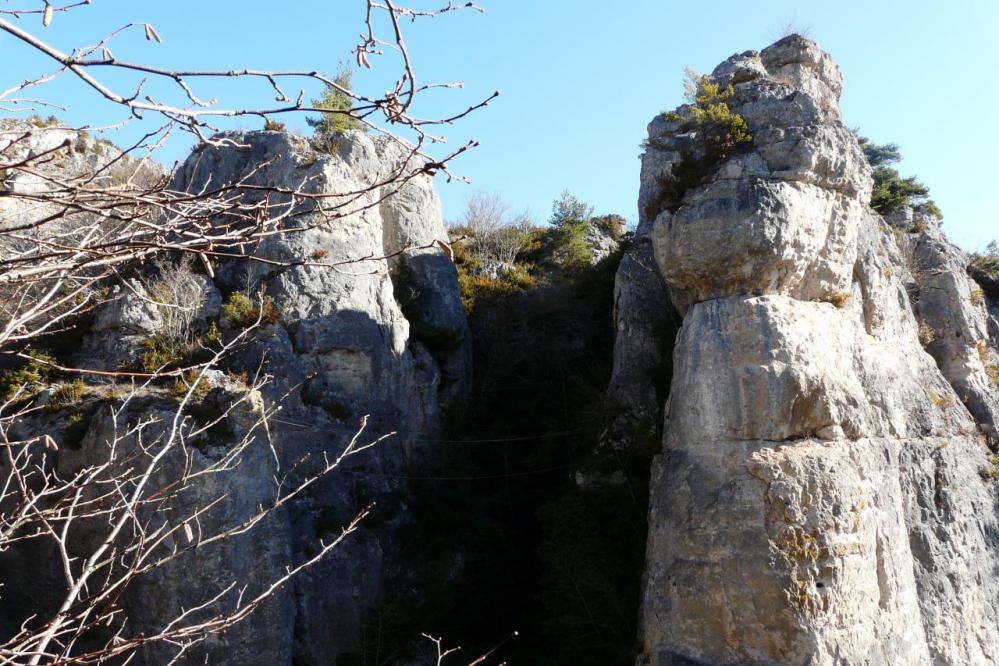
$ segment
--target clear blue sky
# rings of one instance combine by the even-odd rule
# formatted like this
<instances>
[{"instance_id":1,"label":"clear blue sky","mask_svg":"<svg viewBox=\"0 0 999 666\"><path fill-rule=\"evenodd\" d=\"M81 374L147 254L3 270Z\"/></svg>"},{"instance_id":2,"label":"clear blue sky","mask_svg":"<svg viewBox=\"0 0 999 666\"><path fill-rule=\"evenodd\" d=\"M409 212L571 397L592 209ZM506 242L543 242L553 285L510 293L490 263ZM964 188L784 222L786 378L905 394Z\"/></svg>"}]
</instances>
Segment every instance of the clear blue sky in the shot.
<instances>
[{"instance_id":1,"label":"clear blue sky","mask_svg":"<svg viewBox=\"0 0 999 666\"><path fill-rule=\"evenodd\" d=\"M426 96L419 111L426 116L455 111L499 88L503 97L446 132L454 146L476 137L483 145L454 163L454 170L472 179L472 185L438 183L447 218L456 217L474 188L499 192L515 210L529 210L539 222L546 220L552 199L567 188L600 211L635 219L640 147L650 117L681 102L683 66L705 72L734 52L765 47L789 20L803 28L837 59L845 77L844 120L876 141L900 143L905 159L899 169L926 182L946 216L945 227L952 238L967 249L980 249L999 234L999 225L991 198L999 138L990 119L999 105L994 46L999 29L999 4L996 0L807 2L802 0L714 1L634 0L628 3L558 0L479 0L489 10L484 14L464 12L409 26L408 39L422 82L463 80L465 89ZM163 36L163 45L146 43L139 32L114 49L118 55L176 66L335 69L360 33L361 0L267 2L94 0L93 5L56 18L46 33L60 48L87 43L126 20L151 21ZM1 88L37 69L38 62L6 36L0 36ZM106 120L109 109L66 82L53 89L74 102L71 123ZM234 105L272 98L266 88L238 89L224 86L202 92ZM355 88L381 91L388 85L378 71L356 77ZM187 147L177 142L164 153L170 159L181 157ZM409 5L437 8L443 1L410 0ZM304 121L291 119L288 126L305 130ZM23 22L38 29L37 17Z\"/></svg>"}]
</instances>

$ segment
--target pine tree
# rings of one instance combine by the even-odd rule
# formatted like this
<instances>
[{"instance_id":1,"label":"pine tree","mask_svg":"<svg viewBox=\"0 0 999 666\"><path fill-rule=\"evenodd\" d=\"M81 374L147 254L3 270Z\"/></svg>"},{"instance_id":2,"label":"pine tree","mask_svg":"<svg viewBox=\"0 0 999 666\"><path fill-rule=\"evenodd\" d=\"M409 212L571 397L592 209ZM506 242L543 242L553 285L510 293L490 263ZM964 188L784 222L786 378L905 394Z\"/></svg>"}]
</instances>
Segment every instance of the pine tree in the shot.
<instances>
[{"instance_id":1,"label":"pine tree","mask_svg":"<svg viewBox=\"0 0 999 666\"><path fill-rule=\"evenodd\" d=\"M353 108L352 99L340 89L351 91L352 71L341 63L335 80L336 86L328 85L324 91L321 98L312 100L312 105L317 108L330 110L318 118L306 118L307 122L316 132L316 138L324 142L349 130L363 130L364 126L359 120L348 113Z\"/></svg>"}]
</instances>

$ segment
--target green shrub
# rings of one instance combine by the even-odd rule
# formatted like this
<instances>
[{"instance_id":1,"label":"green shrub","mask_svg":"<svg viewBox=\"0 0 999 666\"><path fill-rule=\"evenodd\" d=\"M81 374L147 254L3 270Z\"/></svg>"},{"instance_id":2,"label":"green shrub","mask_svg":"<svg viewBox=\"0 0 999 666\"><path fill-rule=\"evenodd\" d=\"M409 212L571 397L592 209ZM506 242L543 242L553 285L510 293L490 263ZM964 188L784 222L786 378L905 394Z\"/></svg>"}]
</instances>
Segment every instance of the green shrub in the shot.
<instances>
[{"instance_id":1,"label":"green shrub","mask_svg":"<svg viewBox=\"0 0 999 666\"><path fill-rule=\"evenodd\" d=\"M222 341L222 334L218 326L218 322L212 321L210 324L208 329L205 334L205 340L210 343L217 343Z\"/></svg>"},{"instance_id":2,"label":"green shrub","mask_svg":"<svg viewBox=\"0 0 999 666\"><path fill-rule=\"evenodd\" d=\"M993 241L986 249L985 253L981 254L973 254L971 260L971 266L995 280L999 280L999 243Z\"/></svg>"},{"instance_id":3,"label":"green shrub","mask_svg":"<svg viewBox=\"0 0 999 666\"><path fill-rule=\"evenodd\" d=\"M735 92L731 85L722 88L709 77L700 75L688 68L686 72L685 94L688 104L679 111L665 114L666 120L680 124L675 133L689 133L691 137L680 139L679 151L681 159L671 167L671 172L657 178L657 194L649 203L644 212L647 217L654 217L665 210L674 211L679 208L682 198L687 191L702 184L721 164L735 153L750 146L752 137L745 119L729 110L728 101ZM671 149L664 142L665 137L654 137L645 144L644 148Z\"/></svg>"},{"instance_id":4,"label":"green shrub","mask_svg":"<svg viewBox=\"0 0 999 666\"><path fill-rule=\"evenodd\" d=\"M512 268L505 273L502 279L519 290L527 290L536 288L539 284L537 278L532 275L529 267L523 264L514 264Z\"/></svg>"},{"instance_id":5,"label":"green shrub","mask_svg":"<svg viewBox=\"0 0 999 666\"><path fill-rule=\"evenodd\" d=\"M55 373L55 369L49 364L54 362L54 357L44 352L32 350L31 354L34 358L26 362L16 370L0 375L0 395L5 400L12 398L21 386L26 386L27 395L32 395L44 384L48 383Z\"/></svg>"},{"instance_id":6,"label":"green shrub","mask_svg":"<svg viewBox=\"0 0 999 666\"><path fill-rule=\"evenodd\" d=\"M467 239L451 243L451 247L454 254L454 262L457 267L462 268L472 272L478 270L481 264L478 254L471 247L471 240ZM452 237L459 237L468 235L461 227L451 229Z\"/></svg>"},{"instance_id":7,"label":"green shrub","mask_svg":"<svg viewBox=\"0 0 999 666\"><path fill-rule=\"evenodd\" d=\"M150 373L175 368L185 364L195 347L192 343L160 333L143 339L141 343L142 347L139 357L139 367L143 372Z\"/></svg>"},{"instance_id":8,"label":"green shrub","mask_svg":"<svg viewBox=\"0 0 999 666\"><path fill-rule=\"evenodd\" d=\"M856 136L859 144L869 164L873 168L880 168L890 164L899 162L902 158L899 146L893 143L883 144L876 144L871 142L869 138L859 134L859 129L854 128L853 132Z\"/></svg>"},{"instance_id":9,"label":"green shrub","mask_svg":"<svg viewBox=\"0 0 999 666\"><path fill-rule=\"evenodd\" d=\"M859 144L868 162L873 169L873 185L870 206L881 215L886 215L908 206L924 208L939 219L943 219L942 211L929 197L929 188L914 177L903 178L897 170L889 165L898 163L902 158L898 144L875 144L868 138L861 135L854 129Z\"/></svg>"},{"instance_id":10,"label":"green shrub","mask_svg":"<svg viewBox=\"0 0 999 666\"><path fill-rule=\"evenodd\" d=\"M364 130L364 125L358 119L349 114L354 101L347 95L335 86L327 86L320 98L312 100L313 108L329 110L317 118L307 118L305 122L316 131L315 144L316 148L330 152L330 147L337 137L350 130ZM339 88L351 91L352 77L352 71L342 63L334 80Z\"/></svg>"},{"instance_id":11,"label":"green shrub","mask_svg":"<svg viewBox=\"0 0 999 666\"><path fill-rule=\"evenodd\" d=\"M155 303L161 320L157 332L141 341L138 357L126 365L143 372L154 373L166 369L172 369L208 360L211 356L210 346L223 341L217 321L210 322L206 331L203 320L198 316L207 296L204 286L192 269L190 260L185 257L178 261L167 257L154 263L154 277L147 282L146 287L150 300ZM231 297L222 311L231 315L235 310Z\"/></svg>"},{"instance_id":12,"label":"green shrub","mask_svg":"<svg viewBox=\"0 0 999 666\"><path fill-rule=\"evenodd\" d=\"M591 265L592 261L592 250L586 240L589 223L592 217L593 207L580 200L566 190L553 203L551 216L549 220L550 228L542 242L556 262L565 268L576 269Z\"/></svg>"},{"instance_id":13,"label":"green shrub","mask_svg":"<svg viewBox=\"0 0 999 666\"><path fill-rule=\"evenodd\" d=\"M988 467L982 471L982 475L986 480L995 481L999 481L999 454L994 454L989 460Z\"/></svg>"},{"instance_id":14,"label":"green shrub","mask_svg":"<svg viewBox=\"0 0 999 666\"><path fill-rule=\"evenodd\" d=\"M221 308L221 319L226 324L234 326L247 326L257 319L254 313L256 309L252 301L248 296L241 292L232 292L223 304Z\"/></svg>"},{"instance_id":15,"label":"green shrub","mask_svg":"<svg viewBox=\"0 0 999 666\"><path fill-rule=\"evenodd\" d=\"M914 177L903 178L896 169L881 167L874 170L873 174L874 182L871 198L871 207L880 214L885 215L898 210L908 205L913 205L927 198L930 190ZM933 203L933 210L939 210Z\"/></svg>"},{"instance_id":16,"label":"green shrub","mask_svg":"<svg viewBox=\"0 0 999 666\"><path fill-rule=\"evenodd\" d=\"M476 305L492 301L500 297L537 288L539 284L538 279L531 275L529 269L525 266L518 264L499 278L493 278L469 273L465 271L459 271L459 285L461 292L462 302L467 315L471 315L475 311Z\"/></svg>"},{"instance_id":17,"label":"green shrub","mask_svg":"<svg viewBox=\"0 0 999 666\"><path fill-rule=\"evenodd\" d=\"M543 253L545 244L549 236L549 230L541 227L535 227L529 231L525 240L518 258L537 258Z\"/></svg>"},{"instance_id":18,"label":"green shrub","mask_svg":"<svg viewBox=\"0 0 999 666\"><path fill-rule=\"evenodd\" d=\"M539 279L532 274L533 266L516 260L508 271L498 278L489 277L481 274L482 258L469 243L459 242L452 245L463 307L467 315L472 315L477 303L488 302L502 296L539 287ZM548 230L535 228L525 232L524 247L540 246L540 239ZM459 237L468 233L463 227L452 227L452 235Z\"/></svg>"},{"instance_id":19,"label":"green shrub","mask_svg":"<svg viewBox=\"0 0 999 666\"><path fill-rule=\"evenodd\" d=\"M513 281L507 281L501 278L497 279L471 273L463 270L459 270L458 280L461 293L462 304L467 315L472 315L479 304L494 300L499 297L523 290Z\"/></svg>"},{"instance_id":20,"label":"green shrub","mask_svg":"<svg viewBox=\"0 0 999 666\"><path fill-rule=\"evenodd\" d=\"M83 398L85 391L85 384L81 378L76 378L72 382L59 384L54 390L48 406L52 410L58 410L71 405L79 403Z\"/></svg>"},{"instance_id":21,"label":"green shrub","mask_svg":"<svg viewBox=\"0 0 999 666\"><path fill-rule=\"evenodd\" d=\"M189 370L182 375L176 378L172 386L171 393L179 399L185 397L191 390L191 400L194 402L199 402L212 390L208 383L204 378L199 378L199 371L195 370Z\"/></svg>"},{"instance_id":22,"label":"green shrub","mask_svg":"<svg viewBox=\"0 0 999 666\"><path fill-rule=\"evenodd\" d=\"M280 321L280 315L274 302L270 297L264 297L262 304L263 310L262 316L259 308L247 295L241 292L232 292L223 304L221 310L221 318L223 323L230 326L241 328L245 328L254 324L259 317L263 323L273 324Z\"/></svg>"},{"instance_id":23,"label":"green shrub","mask_svg":"<svg viewBox=\"0 0 999 666\"><path fill-rule=\"evenodd\" d=\"M570 269L577 269L591 265L593 260L592 249L586 239L588 226L585 221L581 223L566 224L552 229L550 235L550 244L552 255L559 264Z\"/></svg>"},{"instance_id":24,"label":"green shrub","mask_svg":"<svg viewBox=\"0 0 999 666\"><path fill-rule=\"evenodd\" d=\"M572 195L568 190L564 190L558 199L553 202L551 216L548 223L553 227L558 228L565 226L578 226L589 221L593 213L593 208Z\"/></svg>"}]
</instances>

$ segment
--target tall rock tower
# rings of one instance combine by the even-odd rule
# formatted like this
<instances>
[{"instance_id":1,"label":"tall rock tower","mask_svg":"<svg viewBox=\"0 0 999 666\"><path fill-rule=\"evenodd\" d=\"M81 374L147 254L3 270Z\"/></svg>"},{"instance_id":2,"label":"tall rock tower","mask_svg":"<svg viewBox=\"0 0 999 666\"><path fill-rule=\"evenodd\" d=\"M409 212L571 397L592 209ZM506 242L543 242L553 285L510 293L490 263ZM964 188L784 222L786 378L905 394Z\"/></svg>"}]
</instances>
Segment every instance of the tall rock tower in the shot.
<instances>
[{"instance_id":1,"label":"tall rock tower","mask_svg":"<svg viewBox=\"0 0 999 666\"><path fill-rule=\"evenodd\" d=\"M657 118L649 125L649 146L643 158L640 235L652 249L659 274L647 279L650 291L662 290L683 320L673 348L672 380L664 409L663 448L653 468L648 546L641 621L645 664L982 664L999 660L996 502L987 446L997 395L985 377L985 364L997 341L988 339L985 309L958 262L934 267L952 274L950 299L918 318L924 280L911 260L910 238L926 229L894 229L869 208L872 173L854 135L840 120L841 75L832 58L807 39L792 35L761 51L734 55L714 70L709 81L734 90L725 103L746 121L752 142L721 162L662 210L655 207L698 139L691 106ZM961 348L961 372L948 372L950 346L929 355L920 327L940 328L935 338ZM641 320L641 297L619 302L618 322ZM619 291L641 292L634 273L619 275ZM957 342L945 311L962 314ZM616 353L628 356L626 334Z\"/></svg>"}]
</instances>

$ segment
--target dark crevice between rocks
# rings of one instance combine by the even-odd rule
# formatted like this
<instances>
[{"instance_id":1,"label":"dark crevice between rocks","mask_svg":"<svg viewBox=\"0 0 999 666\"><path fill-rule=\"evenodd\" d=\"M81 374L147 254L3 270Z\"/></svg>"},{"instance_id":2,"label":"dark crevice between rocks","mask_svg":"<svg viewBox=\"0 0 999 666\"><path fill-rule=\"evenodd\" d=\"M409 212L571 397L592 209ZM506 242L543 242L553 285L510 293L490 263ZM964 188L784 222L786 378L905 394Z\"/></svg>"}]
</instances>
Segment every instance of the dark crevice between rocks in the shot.
<instances>
[{"instance_id":1,"label":"dark crevice between rocks","mask_svg":"<svg viewBox=\"0 0 999 666\"><path fill-rule=\"evenodd\" d=\"M999 268L995 268L991 269L985 266L973 262L968 268L968 273L981 288L985 296L994 301L999 301Z\"/></svg>"},{"instance_id":2,"label":"dark crevice between rocks","mask_svg":"<svg viewBox=\"0 0 999 666\"><path fill-rule=\"evenodd\" d=\"M412 482L412 522L400 539L403 561L412 564L406 593L379 621L383 660L406 650L410 639L422 632L459 639L466 655L488 650L517 630L520 636L503 647L502 659L510 663L621 666L635 662L640 575L644 566L648 472L648 456L619 454L614 463L624 482L584 491L575 485L575 471L588 464L610 416L605 393L611 370L613 342L613 287L618 258L551 279L547 285L478 302L469 321L476 363L474 384L464 410L453 415L436 450L439 476ZM406 305L407 318L420 316Z\"/></svg>"}]
</instances>

